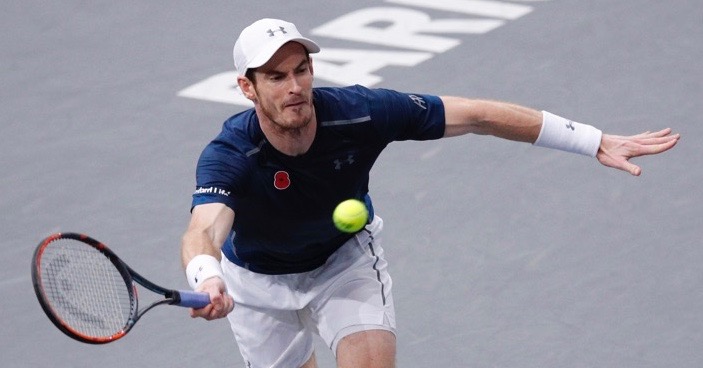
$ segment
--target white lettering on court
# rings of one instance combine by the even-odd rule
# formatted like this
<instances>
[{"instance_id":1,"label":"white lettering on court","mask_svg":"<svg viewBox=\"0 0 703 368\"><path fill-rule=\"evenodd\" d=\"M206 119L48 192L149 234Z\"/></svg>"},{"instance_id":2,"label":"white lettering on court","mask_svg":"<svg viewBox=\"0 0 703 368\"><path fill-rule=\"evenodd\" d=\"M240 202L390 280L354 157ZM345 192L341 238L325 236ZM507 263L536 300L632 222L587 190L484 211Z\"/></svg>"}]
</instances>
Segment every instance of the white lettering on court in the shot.
<instances>
[{"instance_id":1,"label":"white lettering on court","mask_svg":"<svg viewBox=\"0 0 703 368\"><path fill-rule=\"evenodd\" d=\"M453 33L482 34L501 26L504 22L500 20L447 19L433 20L425 13L415 10L400 8L378 7L358 10L338 18L312 30L314 35L407 49L439 53L444 52L458 45L460 40L444 36L426 35L431 34ZM389 25L381 27L373 25L381 23Z\"/></svg>"},{"instance_id":2,"label":"white lettering on court","mask_svg":"<svg viewBox=\"0 0 703 368\"><path fill-rule=\"evenodd\" d=\"M531 12L534 7L514 2L531 3L550 0L495 1L489 0L388 0L384 2L415 8L393 7L373 7L361 9L348 13L312 29L311 33L322 47L322 51L314 56L315 79L339 85L359 84L371 87L384 80L377 72L387 66L412 67L460 45L462 40L453 35L462 34L484 34L504 25L507 21L517 19ZM250 107L252 103L242 95L237 86L235 70L213 75L178 92L178 96L202 100L232 104ZM324 38L344 40L385 47L390 49L337 48L325 47L320 41ZM462 17L434 19L417 8L432 9L460 14Z\"/></svg>"}]
</instances>

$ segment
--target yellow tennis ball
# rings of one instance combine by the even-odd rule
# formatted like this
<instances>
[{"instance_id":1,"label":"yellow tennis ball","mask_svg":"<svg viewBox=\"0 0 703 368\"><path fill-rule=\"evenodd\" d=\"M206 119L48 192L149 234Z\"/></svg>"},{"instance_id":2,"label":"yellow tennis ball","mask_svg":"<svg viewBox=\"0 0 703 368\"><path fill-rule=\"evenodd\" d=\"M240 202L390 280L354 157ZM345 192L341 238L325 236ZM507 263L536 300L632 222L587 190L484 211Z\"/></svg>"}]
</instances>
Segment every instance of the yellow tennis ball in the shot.
<instances>
[{"instance_id":1,"label":"yellow tennis ball","mask_svg":"<svg viewBox=\"0 0 703 368\"><path fill-rule=\"evenodd\" d=\"M335 225L340 231L348 233L355 233L364 227L368 220L368 211L364 203L355 199L349 199L340 203L335 209L333 213L333 221Z\"/></svg>"}]
</instances>

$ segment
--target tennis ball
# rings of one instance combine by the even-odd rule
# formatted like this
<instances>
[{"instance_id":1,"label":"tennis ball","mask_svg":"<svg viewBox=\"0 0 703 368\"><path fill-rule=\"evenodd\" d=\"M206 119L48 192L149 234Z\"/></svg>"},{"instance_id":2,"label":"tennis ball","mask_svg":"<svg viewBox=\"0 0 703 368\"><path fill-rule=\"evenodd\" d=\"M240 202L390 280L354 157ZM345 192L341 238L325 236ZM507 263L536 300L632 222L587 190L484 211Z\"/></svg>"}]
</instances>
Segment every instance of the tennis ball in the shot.
<instances>
[{"instance_id":1,"label":"tennis ball","mask_svg":"<svg viewBox=\"0 0 703 368\"><path fill-rule=\"evenodd\" d=\"M364 227L368 220L368 211L364 203L355 199L349 199L338 204L333 213L333 221L336 227L341 231L347 233L355 233Z\"/></svg>"}]
</instances>

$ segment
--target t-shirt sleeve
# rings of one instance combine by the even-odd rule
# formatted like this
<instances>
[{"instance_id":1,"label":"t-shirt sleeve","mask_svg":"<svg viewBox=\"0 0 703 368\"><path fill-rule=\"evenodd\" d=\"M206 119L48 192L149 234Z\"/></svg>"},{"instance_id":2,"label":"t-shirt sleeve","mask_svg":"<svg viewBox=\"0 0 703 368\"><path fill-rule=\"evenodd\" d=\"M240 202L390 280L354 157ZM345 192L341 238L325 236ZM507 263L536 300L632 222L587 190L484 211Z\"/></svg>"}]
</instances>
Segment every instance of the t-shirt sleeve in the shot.
<instances>
[{"instance_id":1,"label":"t-shirt sleeve","mask_svg":"<svg viewBox=\"0 0 703 368\"><path fill-rule=\"evenodd\" d=\"M384 137L387 142L409 140L428 140L439 139L444 135L445 127L445 117L444 106L440 98L434 95L406 93L383 89L369 89L368 93L372 118L374 125L380 136Z\"/></svg>"},{"instance_id":2,"label":"t-shirt sleeve","mask_svg":"<svg viewBox=\"0 0 703 368\"><path fill-rule=\"evenodd\" d=\"M232 147L215 140L204 149L198 161L196 172L196 188L193 194L192 208L200 204L213 203L222 203L235 210L235 199L245 188L246 171L248 166L245 154L239 152Z\"/></svg>"}]
</instances>

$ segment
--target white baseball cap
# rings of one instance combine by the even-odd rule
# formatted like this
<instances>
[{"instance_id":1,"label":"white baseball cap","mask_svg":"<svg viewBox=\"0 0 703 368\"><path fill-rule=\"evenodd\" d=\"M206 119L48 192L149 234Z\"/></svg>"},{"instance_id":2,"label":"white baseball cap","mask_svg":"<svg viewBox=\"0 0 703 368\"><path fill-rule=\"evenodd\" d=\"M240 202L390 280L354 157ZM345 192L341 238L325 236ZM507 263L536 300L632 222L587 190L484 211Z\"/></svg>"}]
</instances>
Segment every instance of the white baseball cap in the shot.
<instances>
[{"instance_id":1,"label":"white baseball cap","mask_svg":"<svg viewBox=\"0 0 703 368\"><path fill-rule=\"evenodd\" d=\"M243 77L248 69L262 66L272 57L279 48L288 42L293 41L297 42L303 45L309 53L316 53L320 51L320 47L313 41L301 35L294 24L282 20L266 18L255 22L243 30L234 45L233 54L235 67L239 75Z\"/></svg>"}]
</instances>

